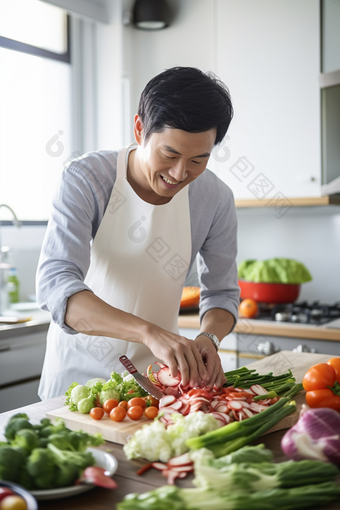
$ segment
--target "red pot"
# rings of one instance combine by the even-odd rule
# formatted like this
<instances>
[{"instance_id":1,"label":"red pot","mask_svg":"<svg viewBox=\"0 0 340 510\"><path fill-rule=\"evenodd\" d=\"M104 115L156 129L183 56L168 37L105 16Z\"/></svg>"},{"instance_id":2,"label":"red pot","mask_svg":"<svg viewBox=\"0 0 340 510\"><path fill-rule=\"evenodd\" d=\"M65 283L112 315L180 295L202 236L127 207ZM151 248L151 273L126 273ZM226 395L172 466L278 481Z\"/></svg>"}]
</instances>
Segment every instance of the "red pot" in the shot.
<instances>
[{"instance_id":1,"label":"red pot","mask_svg":"<svg viewBox=\"0 0 340 510\"><path fill-rule=\"evenodd\" d=\"M241 291L240 297L243 299L252 299L258 302L271 303L275 304L278 303L289 303L293 302L298 298L300 291L300 284L263 283L258 283L241 280L237 280Z\"/></svg>"}]
</instances>

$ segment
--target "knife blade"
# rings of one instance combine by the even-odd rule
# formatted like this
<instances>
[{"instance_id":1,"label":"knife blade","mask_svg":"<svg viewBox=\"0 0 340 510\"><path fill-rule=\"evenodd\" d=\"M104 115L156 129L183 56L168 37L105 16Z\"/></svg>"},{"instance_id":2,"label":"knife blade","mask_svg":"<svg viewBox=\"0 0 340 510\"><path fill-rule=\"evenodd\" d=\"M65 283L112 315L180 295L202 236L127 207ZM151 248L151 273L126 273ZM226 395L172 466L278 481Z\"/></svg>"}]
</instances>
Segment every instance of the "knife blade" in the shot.
<instances>
[{"instance_id":1,"label":"knife blade","mask_svg":"<svg viewBox=\"0 0 340 510\"><path fill-rule=\"evenodd\" d=\"M158 400L165 396L161 391L152 384L150 380L139 373L133 364L127 356L124 355L119 358L119 360L126 369L134 378L138 385L142 387L146 392Z\"/></svg>"}]
</instances>

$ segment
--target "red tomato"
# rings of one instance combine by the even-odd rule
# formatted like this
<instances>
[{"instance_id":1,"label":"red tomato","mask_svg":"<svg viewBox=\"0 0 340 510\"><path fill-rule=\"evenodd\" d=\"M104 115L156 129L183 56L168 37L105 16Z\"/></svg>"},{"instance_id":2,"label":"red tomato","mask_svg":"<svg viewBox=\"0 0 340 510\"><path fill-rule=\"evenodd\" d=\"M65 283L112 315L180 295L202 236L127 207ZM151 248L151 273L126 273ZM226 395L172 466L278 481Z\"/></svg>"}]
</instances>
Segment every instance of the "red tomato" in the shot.
<instances>
[{"instance_id":1,"label":"red tomato","mask_svg":"<svg viewBox=\"0 0 340 510\"><path fill-rule=\"evenodd\" d=\"M332 367L336 375L336 379L340 384L340 357L335 357L337 358L332 358L326 363Z\"/></svg>"},{"instance_id":2,"label":"red tomato","mask_svg":"<svg viewBox=\"0 0 340 510\"><path fill-rule=\"evenodd\" d=\"M126 416L126 409L123 408L125 407L120 406L116 406L118 407L113 408L110 413L109 415L111 420L118 422L123 421Z\"/></svg>"},{"instance_id":3,"label":"red tomato","mask_svg":"<svg viewBox=\"0 0 340 510\"><path fill-rule=\"evenodd\" d=\"M144 409L140 406L135 405L135 406L130 407L127 412L129 418L133 420L137 420L141 418L143 414Z\"/></svg>"},{"instance_id":4,"label":"red tomato","mask_svg":"<svg viewBox=\"0 0 340 510\"><path fill-rule=\"evenodd\" d=\"M120 402L119 402L118 406L119 404L119 406L124 408L125 409L129 408L128 407L128 402L124 400Z\"/></svg>"},{"instance_id":5,"label":"red tomato","mask_svg":"<svg viewBox=\"0 0 340 510\"><path fill-rule=\"evenodd\" d=\"M145 396L145 402L148 403L149 401L150 405L150 406L157 407L158 409L159 405L159 400L150 395L149 394L146 398Z\"/></svg>"},{"instance_id":6,"label":"red tomato","mask_svg":"<svg viewBox=\"0 0 340 510\"><path fill-rule=\"evenodd\" d=\"M104 411L108 414L110 414L111 410L119 405L119 402L115 399L108 399L108 400L104 402L103 407Z\"/></svg>"},{"instance_id":7,"label":"red tomato","mask_svg":"<svg viewBox=\"0 0 340 510\"><path fill-rule=\"evenodd\" d=\"M146 407L146 403L144 399L140 397L136 397L131 399L128 401L128 408L130 408L136 406L142 407L143 409Z\"/></svg>"},{"instance_id":8,"label":"red tomato","mask_svg":"<svg viewBox=\"0 0 340 510\"><path fill-rule=\"evenodd\" d=\"M325 388L326 389L321 389L309 391L306 394L306 401L309 407L314 408L322 408L320 407L330 408L340 412L340 397L334 394L334 393L331 389Z\"/></svg>"},{"instance_id":9,"label":"red tomato","mask_svg":"<svg viewBox=\"0 0 340 510\"><path fill-rule=\"evenodd\" d=\"M313 390L317 390L327 388L327 386L333 386L335 381L335 373L332 367L326 363L321 363L311 367L304 376L303 381L303 385L304 389L308 392Z\"/></svg>"},{"instance_id":10,"label":"red tomato","mask_svg":"<svg viewBox=\"0 0 340 510\"><path fill-rule=\"evenodd\" d=\"M0 501L1 501L5 498L10 495L15 495L15 494L11 489L3 487L0 487Z\"/></svg>"},{"instance_id":11,"label":"red tomato","mask_svg":"<svg viewBox=\"0 0 340 510\"><path fill-rule=\"evenodd\" d=\"M91 417L96 420L101 420L104 415L104 411L102 407L95 407L91 409L90 414Z\"/></svg>"},{"instance_id":12,"label":"red tomato","mask_svg":"<svg viewBox=\"0 0 340 510\"><path fill-rule=\"evenodd\" d=\"M149 406L151 407L146 408L144 412L145 416L149 419L154 419L158 414L158 408L154 406Z\"/></svg>"}]
</instances>

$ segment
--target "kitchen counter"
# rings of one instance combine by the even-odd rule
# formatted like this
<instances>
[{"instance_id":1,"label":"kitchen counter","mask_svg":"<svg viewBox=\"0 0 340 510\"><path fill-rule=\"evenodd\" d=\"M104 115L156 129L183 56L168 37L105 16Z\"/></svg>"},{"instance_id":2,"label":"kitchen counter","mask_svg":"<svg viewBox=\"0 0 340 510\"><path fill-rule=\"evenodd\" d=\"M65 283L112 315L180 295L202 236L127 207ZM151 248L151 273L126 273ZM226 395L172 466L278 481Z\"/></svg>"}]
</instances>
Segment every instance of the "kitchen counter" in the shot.
<instances>
[{"instance_id":1,"label":"kitchen counter","mask_svg":"<svg viewBox=\"0 0 340 510\"><path fill-rule=\"evenodd\" d=\"M328 327L331 323L319 326L304 324L297 324L246 319L239 319L233 331L235 333L258 335L268 335L286 337L300 338L320 340L340 341L340 329L332 329ZM196 314L184 315L184 314L179 316L178 325L179 328L191 328L200 329L199 316L200 315Z\"/></svg>"},{"instance_id":2,"label":"kitchen counter","mask_svg":"<svg viewBox=\"0 0 340 510\"><path fill-rule=\"evenodd\" d=\"M27 312L17 312L13 310L13 316L20 318L25 317L29 317L32 319L25 322L13 323L8 323L0 322L0 341L4 339L8 339L14 337L31 334L34 334L46 331L47 332L50 323L51 317L49 312L46 312L39 309L35 309L31 310L27 310Z\"/></svg>"},{"instance_id":3,"label":"kitchen counter","mask_svg":"<svg viewBox=\"0 0 340 510\"><path fill-rule=\"evenodd\" d=\"M147 461L140 460L128 461L125 456L122 446L115 443L107 442L99 448L104 451L108 450L118 459L118 469L114 477L118 485L118 489L112 490L103 489L97 487L81 495L53 501L39 501L39 510L56 510L62 508L66 510L113 510L118 502L122 501L125 495L133 492L142 493L166 484L166 479L157 470L150 470L140 477L135 473L141 466L145 465ZM0 437L3 433L4 428L11 416L19 412L26 412L32 422L38 422L49 412L59 408L63 405L65 397L58 397L46 401L37 403L0 414ZM264 436L252 444L263 443L273 451L275 460L280 462L287 459L281 450L280 443L285 430L280 430ZM180 487L193 487L192 483L193 475L189 475L186 480L177 480L176 484ZM326 510L339 510L339 501L319 508ZM297 356L303 356L311 362L316 355L302 353ZM285 353L288 357L290 353Z\"/></svg>"}]
</instances>

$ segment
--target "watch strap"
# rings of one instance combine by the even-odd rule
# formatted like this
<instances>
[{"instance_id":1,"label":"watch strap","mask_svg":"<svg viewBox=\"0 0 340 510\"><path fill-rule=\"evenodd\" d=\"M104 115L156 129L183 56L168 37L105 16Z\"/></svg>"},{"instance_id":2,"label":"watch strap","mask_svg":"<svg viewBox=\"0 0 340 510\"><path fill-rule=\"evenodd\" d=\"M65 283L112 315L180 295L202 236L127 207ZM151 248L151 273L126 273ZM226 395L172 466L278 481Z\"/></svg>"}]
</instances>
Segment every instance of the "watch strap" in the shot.
<instances>
[{"instance_id":1,"label":"watch strap","mask_svg":"<svg viewBox=\"0 0 340 510\"><path fill-rule=\"evenodd\" d=\"M210 339L214 345L216 349L217 352L220 346L220 342L217 336L211 333L204 332L200 332L196 337L197 338L200 336L205 336L209 338L211 338Z\"/></svg>"}]
</instances>

